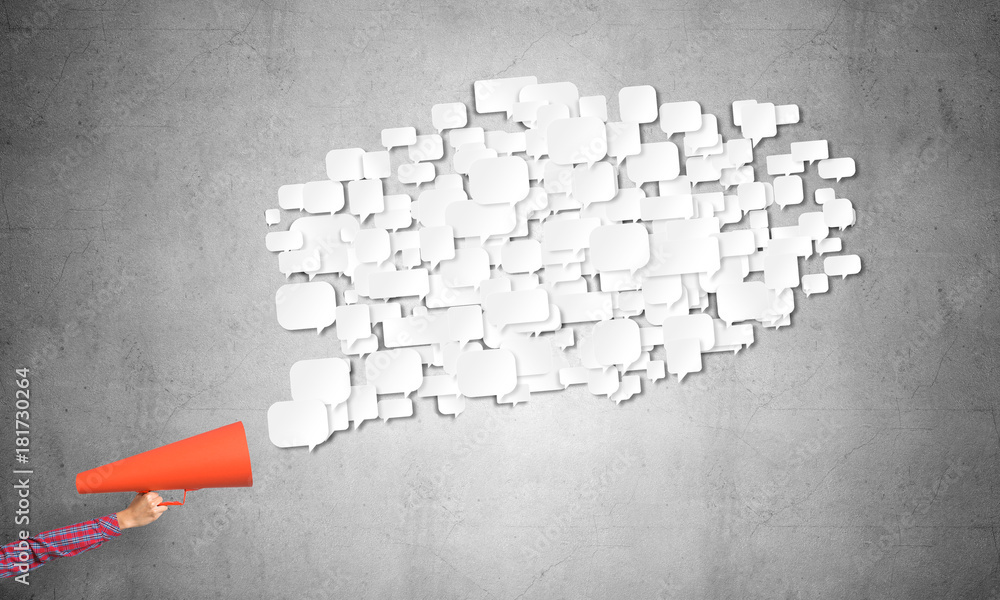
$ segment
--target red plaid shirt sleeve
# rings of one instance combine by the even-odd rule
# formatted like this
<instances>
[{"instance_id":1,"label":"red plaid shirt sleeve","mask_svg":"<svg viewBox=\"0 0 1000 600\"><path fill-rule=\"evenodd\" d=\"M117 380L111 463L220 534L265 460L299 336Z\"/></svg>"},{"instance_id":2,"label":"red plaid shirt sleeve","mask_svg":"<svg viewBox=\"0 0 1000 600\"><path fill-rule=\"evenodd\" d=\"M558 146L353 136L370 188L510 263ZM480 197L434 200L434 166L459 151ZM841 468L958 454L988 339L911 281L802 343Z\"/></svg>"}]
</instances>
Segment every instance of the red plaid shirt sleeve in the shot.
<instances>
[{"instance_id":1,"label":"red plaid shirt sleeve","mask_svg":"<svg viewBox=\"0 0 1000 600\"><path fill-rule=\"evenodd\" d=\"M0 547L0 577L11 577L37 568L46 562L57 558L73 556L100 546L107 540L121 534L116 514L111 515L42 533L35 537L31 537L13 542Z\"/></svg>"}]
</instances>

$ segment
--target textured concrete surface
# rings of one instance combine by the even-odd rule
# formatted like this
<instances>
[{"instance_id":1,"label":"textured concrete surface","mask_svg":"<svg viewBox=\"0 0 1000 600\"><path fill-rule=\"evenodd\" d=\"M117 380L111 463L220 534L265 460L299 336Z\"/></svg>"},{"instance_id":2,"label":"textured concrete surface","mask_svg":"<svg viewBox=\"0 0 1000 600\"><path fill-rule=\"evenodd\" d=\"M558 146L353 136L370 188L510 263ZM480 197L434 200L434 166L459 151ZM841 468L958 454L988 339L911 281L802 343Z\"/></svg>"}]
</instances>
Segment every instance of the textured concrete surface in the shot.
<instances>
[{"instance_id":1,"label":"textured concrete surface","mask_svg":"<svg viewBox=\"0 0 1000 600\"><path fill-rule=\"evenodd\" d=\"M2 392L0 536L13 536L13 369L32 364L32 528L35 532L120 510L128 495L77 496L72 478L80 470L239 419L248 427L257 483L250 489L200 491L156 522L82 556L53 563L30 575L31 587L0 583L3 598L417 598L1000 598L997 305L997 84L1000 10L995 2L580 2L488 3L260 1L223 3L68 0L6 2L0 18L0 199L0 388ZM263 209L275 206L278 185L322 177L324 152L333 147L378 147L380 128L412 124L429 130L432 103L470 100L473 80L526 74L578 84L583 94L606 94L613 114L619 87L651 83L663 101L695 99L729 126L729 102L744 98L800 104L804 123L762 143L762 153L776 152L791 141L828 137L834 153L856 157L859 176L838 186L858 207L858 225L844 235L845 249L862 255L865 271L798 305L789 329L762 331L749 352L708 358L705 371L682 384L660 382L620 408L576 389L512 409L478 401L456 420L420 404L413 419L365 425L316 449L280 451L266 440L266 407L288 396L288 366L297 359L338 354L334 334L284 333L274 320L273 293L283 280L264 244ZM474 123L502 126L493 116Z\"/></svg>"}]
</instances>

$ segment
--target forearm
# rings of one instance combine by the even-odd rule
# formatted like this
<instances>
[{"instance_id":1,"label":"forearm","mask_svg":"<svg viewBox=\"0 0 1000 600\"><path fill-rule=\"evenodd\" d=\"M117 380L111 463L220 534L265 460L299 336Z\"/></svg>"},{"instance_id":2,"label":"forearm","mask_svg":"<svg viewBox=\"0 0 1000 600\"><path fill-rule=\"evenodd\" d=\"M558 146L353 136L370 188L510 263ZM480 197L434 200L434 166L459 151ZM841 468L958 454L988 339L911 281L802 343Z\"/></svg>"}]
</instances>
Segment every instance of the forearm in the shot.
<instances>
[{"instance_id":1,"label":"forearm","mask_svg":"<svg viewBox=\"0 0 1000 600\"><path fill-rule=\"evenodd\" d=\"M26 538L0 547L0 577L10 577L22 572L30 571L53 559L75 555L99 547L107 540L120 534L117 516L113 514L101 518L45 532L35 537Z\"/></svg>"}]
</instances>

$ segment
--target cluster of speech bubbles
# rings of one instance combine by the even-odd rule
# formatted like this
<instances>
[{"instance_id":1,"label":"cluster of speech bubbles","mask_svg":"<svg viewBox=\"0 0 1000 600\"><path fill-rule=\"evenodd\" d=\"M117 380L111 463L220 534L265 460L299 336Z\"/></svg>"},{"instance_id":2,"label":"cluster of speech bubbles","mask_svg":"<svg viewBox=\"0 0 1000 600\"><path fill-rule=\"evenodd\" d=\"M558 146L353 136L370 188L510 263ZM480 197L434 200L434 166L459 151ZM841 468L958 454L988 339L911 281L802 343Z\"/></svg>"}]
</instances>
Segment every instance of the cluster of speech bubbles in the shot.
<instances>
[{"instance_id":1,"label":"cluster of speech bubbles","mask_svg":"<svg viewBox=\"0 0 1000 600\"><path fill-rule=\"evenodd\" d=\"M573 83L539 83L534 76L474 82L475 113L504 113L517 131L489 131L469 125L468 105L459 101L431 107L433 133L419 134L413 126L381 130L382 150L332 149L326 156L327 179L280 186L277 208L265 211L267 227L280 226L284 215L295 215L287 229L267 233L266 249L277 253L279 271L291 279L275 295L277 322L286 330L335 330L342 356L295 361L290 370L291 400L274 403L267 412L270 440L279 447L316 446L352 424L412 416L414 398L434 401L440 414L459 415L471 397L517 405L537 393L582 386L617 403L641 393L643 376L651 382L701 371L703 353L737 351L754 343L754 323L776 328L790 324L796 287L808 296L829 291L829 278L860 273L860 257L842 253L842 240L831 234L856 224L854 205L827 186L813 191L814 209L800 213L794 226L770 226L769 210L807 202L802 174L815 165L819 179L839 181L856 173L853 158L832 156L826 139L791 143L787 153L765 156L763 176L753 164L756 144L800 120L799 107L746 100L732 103L732 120L742 137L725 141L717 118L693 101L659 103L652 86L631 86L618 91L619 121L609 121L605 96L581 96ZM394 176L401 186L414 186L412 193L388 194L384 183ZM662 139L645 140L640 125L658 123ZM823 257L821 269L803 273L812 257ZM340 297L328 278L346 283ZM352 356L361 373L352 374Z\"/></svg>"}]
</instances>

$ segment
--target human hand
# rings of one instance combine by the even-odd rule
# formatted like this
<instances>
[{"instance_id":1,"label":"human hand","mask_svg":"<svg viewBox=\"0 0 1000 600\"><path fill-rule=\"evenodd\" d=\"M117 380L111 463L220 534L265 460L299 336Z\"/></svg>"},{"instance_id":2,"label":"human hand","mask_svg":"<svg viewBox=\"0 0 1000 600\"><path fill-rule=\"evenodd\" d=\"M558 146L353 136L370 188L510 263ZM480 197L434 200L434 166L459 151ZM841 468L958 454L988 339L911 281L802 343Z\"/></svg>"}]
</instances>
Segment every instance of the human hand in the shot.
<instances>
[{"instance_id":1,"label":"human hand","mask_svg":"<svg viewBox=\"0 0 1000 600\"><path fill-rule=\"evenodd\" d=\"M149 492L145 494L137 494L126 509L116 514L119 524L119 528L123 530L132 527L140 527L146 525L159 518L162 513L166 511L169 507L160 505L163 499L160 495L155 492Z\"/></svg>"}]
</instances>

